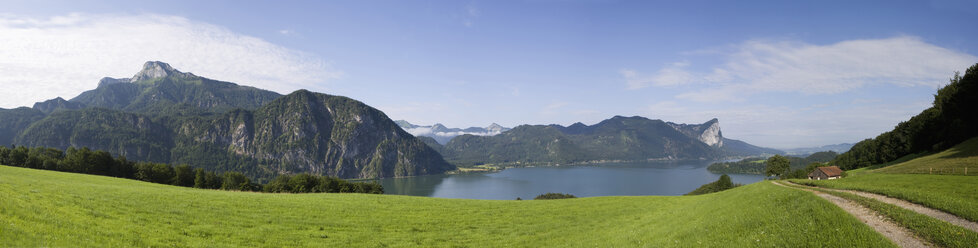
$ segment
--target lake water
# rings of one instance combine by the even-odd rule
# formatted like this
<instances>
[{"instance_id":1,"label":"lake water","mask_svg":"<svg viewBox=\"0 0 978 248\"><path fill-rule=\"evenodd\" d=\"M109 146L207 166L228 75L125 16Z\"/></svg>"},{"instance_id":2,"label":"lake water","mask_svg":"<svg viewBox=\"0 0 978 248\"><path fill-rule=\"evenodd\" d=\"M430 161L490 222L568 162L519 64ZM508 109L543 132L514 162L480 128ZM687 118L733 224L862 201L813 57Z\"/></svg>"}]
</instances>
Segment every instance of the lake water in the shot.
<instances>
[{"instance_id":1,"label":"lake water","mask_svg":"<svg viewBox=\"0 0 978 248\"><path fill-rule=\"evenodd\" d=\"M387 194L391 194L453 198L510 200L518 198L531 199L540 194L549 192L568 193L580 197L624 195L681 195L689 192L704 184L717 180L721 176L707 171L708 162L663 162L659 163L622 163L580 166L567 166L512 168L494 173L479 173L448 175L434 175L404 178L392 178L379 180ZM731 178L736 183L747 184L763 180L763 175L731 174Z\"/></svg>"}]
</instances>

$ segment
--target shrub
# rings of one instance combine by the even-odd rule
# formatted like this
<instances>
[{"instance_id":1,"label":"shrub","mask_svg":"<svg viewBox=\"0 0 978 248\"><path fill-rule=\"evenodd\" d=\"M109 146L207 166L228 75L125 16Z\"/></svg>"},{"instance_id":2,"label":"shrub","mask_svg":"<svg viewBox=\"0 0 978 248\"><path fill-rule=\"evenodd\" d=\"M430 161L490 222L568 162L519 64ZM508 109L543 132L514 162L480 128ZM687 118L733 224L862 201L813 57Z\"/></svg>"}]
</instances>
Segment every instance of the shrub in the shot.
<instances>
[{"instance_id":1,"label":"shrub","mask_svg":"<svg viewBox=\"0 0 978 248\"><path fill-rule=\"evenodd\" d=\"M534 200L542 200L561 199L575 198L577 197L571 194L557 193L544 193L546 194L542 194L535 197Z\"/></svg>"}]
</instances>

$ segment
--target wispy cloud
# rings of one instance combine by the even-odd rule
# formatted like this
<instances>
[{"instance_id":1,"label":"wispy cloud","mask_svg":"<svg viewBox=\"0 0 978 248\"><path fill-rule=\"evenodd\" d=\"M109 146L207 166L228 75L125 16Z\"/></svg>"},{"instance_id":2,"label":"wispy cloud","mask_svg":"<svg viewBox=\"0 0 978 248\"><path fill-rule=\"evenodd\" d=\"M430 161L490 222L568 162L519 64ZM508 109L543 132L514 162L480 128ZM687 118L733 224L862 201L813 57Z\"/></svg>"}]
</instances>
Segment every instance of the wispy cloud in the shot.
<instances>
[{"instance_id":1,"label":"wispy cloud","mask_svg":"<svg viewBox=\"0 0 978 248\"><path fill-rule=\"evenodd\" d=\"M659 87L673 86L685 84L693 81L694 79L692 74L686 71L685 67L689 66L689 62L676 62L678 63L673 63L666 67L661 69L653 75L642 75L637 71L630 69L623 69L618 72L625 78L627 84L627 88L631 90L645 88L651 86L661 86Z\"/></svg>"},{"instance_id":2,"label":"wispy cloud","mask_svg":"<svg viewBox=\"0 0 978 248\"><path fill-rule=\"evenodd\" d=\"M844 92L871 85L924 86L936 87L946 83L951 71L961 70L978 61L978 57L929 44L916 37L902 36L886 39L856 40L845 41L827 45L816 45L794 41L753 40L736 45L729 52L719 54L724 62L718 66L697 71L686 68L689 64L685 62L664 67L648 78L638 77L639 73L634 71L621 72L630 90L651 86L669 86L687 83L697 83L698 89L678 95L677 98L698 101L735 101L742 97L761 92L792 92L808 94L831 94Z\"/></svg>"},{"instance_id":3,"label":"wispy cloud","mask_svg":"<svg viewBox=\"0 0 978 248\"><path fill-rule=\"evenodd\" d=\"M479 9L475 4L475 2L470 2L464 6L464 13L462 19L462 24L467 27L472 27L474 24L475 19L481 15L481 11Z\"/></svg>"},{"instance_id":4,"label":"wispy cloud","mask_svg":"<svg viewBox=\"0 0 978 248\"><path fill-rule=\"evenodd\" d=\"M141 68L143 62L153 60L165 61L180 70L215 79L235 82L284 93L303 88L324 90L326 83L341 76L342 72L334 69L329 62L316 56L279 46L255 37L239 34L223 27L175 16L159 15L115 15L71 14L41 19L0 15L0 67L0 85L11 92L21 92L0 98L0 107L28 106L34 102L59 96L70 98L85 90L94 88L101 77L130 77Z\"/></svg>"}]
</instances>

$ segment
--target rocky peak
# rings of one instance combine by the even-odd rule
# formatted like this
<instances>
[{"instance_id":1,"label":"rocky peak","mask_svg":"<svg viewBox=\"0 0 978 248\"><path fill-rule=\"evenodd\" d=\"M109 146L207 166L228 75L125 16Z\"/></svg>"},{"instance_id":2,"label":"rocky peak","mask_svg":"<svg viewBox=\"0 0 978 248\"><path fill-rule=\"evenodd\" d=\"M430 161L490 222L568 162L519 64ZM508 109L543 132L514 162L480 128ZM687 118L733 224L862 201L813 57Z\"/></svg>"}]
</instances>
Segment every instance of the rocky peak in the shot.
<instances>
[{"instance_id":1,"label":"rocky peak","mask_svg":"<svg viewBox=\"0 0 978 248\"><path fill-rule=\"evenodd\" d=\"M667 124L689 137L694 138L710 146L719 147L723 145L723 139L718 119L714 118L702 124L696 124L692 125L688 124L679 124L668 122Z\"/></svg>"},{"instance_id":2,"label":"rocky peak","mask_svg":"<svg viewBox=\"0 0 978 248\"><path fill-rule=\"evenodd\" d=\"M443 124L437 123L431 127L431 130L434 132L446 132L450 130L445 126Z\"/></svg>"},{"instance_id":3,"label":"rocky peak","mask_svg":"<svg viewBox=\"0 0 978 248\"><path fill-rule=\"evenodd\" d=\"M157 61L149 61L144 64L143 69L136 74L132 77L131 82L133 82L150 79L166 77L173 75L188 77L186 76L194 76L190 73L184 73L177 70L172 67L168 64L163 62Z\"/></svg>"},{"instance_id":4,"label":"rocky peak","mask_svg":"<svg viewBox=\"0 0 978 248\"><path fill-rule=\"evenodd\" d=\"M496 123L492 123L485 129L488 131L494 133L500 133L509 130L509 129L502 126Z\"/></svg>"}]
</instances>

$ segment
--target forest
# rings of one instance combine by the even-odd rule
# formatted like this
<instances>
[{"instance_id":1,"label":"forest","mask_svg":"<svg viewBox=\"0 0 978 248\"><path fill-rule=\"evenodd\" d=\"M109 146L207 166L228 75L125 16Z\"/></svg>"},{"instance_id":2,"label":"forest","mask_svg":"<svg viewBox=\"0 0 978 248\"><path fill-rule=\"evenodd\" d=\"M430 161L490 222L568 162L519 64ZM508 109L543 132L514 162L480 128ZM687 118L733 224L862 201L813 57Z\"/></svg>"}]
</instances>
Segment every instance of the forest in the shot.
<instances>
[{"instance_id":1,"label":"forest","mask_svg":"<svg viewBox=\"0 0 978 248\"><path fill-rule=\"evenodd\" d=\"M114 157L107 151L90 149L86 147L78 149L71 147L64 151L55 148L16 146L10 148L0 145L0 164L12 166L124 178L185 187L242 191L260 191L274 193L360 193L383 194L383 186L376 182L351 182L333 177L306 174L288 175L280 175L266 185L253 181L242 173L230 171L220 174L184 164L173 166L165 163L137 162L127 160L124 156Z\"/></svg>"},{"instance_id":2,"label":"forest","mask_svg":"<svg viewBox=\"0 0 978 248\"><path fill-rule=\"evenodd\" d=\"M957 73L951 78L949 84L939 89L934 96L933 105L907 121L901 122L892 130L881 134L874 138L864 140L856 144L847 152L840 155L831 162L844 170L848 170L882 164L908 156L918 156L947 149L968 139L978 135L978 89L978 63L967 69L963 76Z\"/></svg>"}]
</instances>

